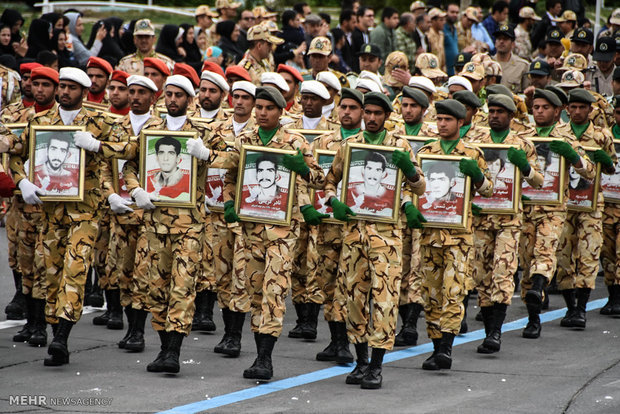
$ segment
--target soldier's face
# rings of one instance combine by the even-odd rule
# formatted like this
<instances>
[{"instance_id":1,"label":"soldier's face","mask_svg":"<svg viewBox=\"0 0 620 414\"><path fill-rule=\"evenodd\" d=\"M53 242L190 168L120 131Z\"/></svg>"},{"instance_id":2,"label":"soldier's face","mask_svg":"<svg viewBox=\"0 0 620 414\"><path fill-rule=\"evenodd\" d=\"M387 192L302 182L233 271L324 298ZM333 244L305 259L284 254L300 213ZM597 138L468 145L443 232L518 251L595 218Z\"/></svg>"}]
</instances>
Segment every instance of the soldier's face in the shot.
<instances>
[{"instance_id":1,"label":"soldier's face","mask_svg":"<svg viewBox=\"0 0 620 414\"><path fill-rule=\"evenodd\" d=\"M549 82L550 76L539 75L529 74L530 81L532 86L535 86L536 88L543 89L547 86L548 82Z\"/></svg>"},{"instance_id":2,"label":"soldier's face","mask_svg":"<svg viewBox=\"0 0 620 414\"><path fill-rule=\"evenodd\" d=\"M385 112L381 106L369 104L364 107L364 112L363 116L366 130L372 133L381 132L384 128L384 124L389 114Z\"/></svg>"},{"instance_id":3,"label":"soldier's face","mask_svg":"<svg viewBox=\"0 0 620 414\"><path fill-rule=\"evenodd\" d=\"M289 92L283 92L283 95L286 101L289 102L293 99L298 89L297 84L297 80L288 72L283 71L278 73L280 73L280 74L285 80L289 88Z\"/></svg>"},{"instance_id":4,"label":"soldier's face","mask_svg":"<svg viewBox=\"0 0 620 414\"><path fill-rule=\"evenodd\" d=\"M359 128L361 124L362 114L362 109L361 105L358 101L349 98L345 98L340 101L338 112L341 125L346 129L352 129Z\"/></svg>"},{"instance_id":5,"label":"soldier's face","mask_svg":"<svg viewBox=\"0 0 620 414\"><path fill-rule=\"evenodd\" d=\"M272 130L278 127L280 118L282 111L274 102L268 100L262 99L256 99L255 113L257 124L261 127L267 130Z\"/></svg>"},{"instance_id":6,"label":"soldier's face","mask_svg":"<svg viewBox=\"0 0 620 414\"><path fill-rule=\"evenodd\" d=\"M384 173L383 164L380 162L371 161L367 161L364 167L363 173L364 183L366 187L375 188L379 187L383 178Z\"/></svg>"},{"instance_id":7,"label":"soldier's face","mask_svg":"<svg viewBox=\"0 0 620 414\"><path fill-rule=\"evenodd\" d=\"M81 107L81 103L86 93L87 89L75 82L63 80L59 82L58 90L59 102L61 107L66 110L74 110Z\"/></svg>"},{"instance_id":8,"label":"soldier's face","mask_svg":"<svg viewBox=\"0 0 620 414\"><path fill-rule=\"evenodd\" d=\"M57 88L55 83L48 79L43 78L32 80L32 94L36 103L39 105L48 105L53 102L55 97Z\"/></svg>"},{"instance_id":9,"label":"soldier's face","mask_svg":"<svg viewBox=\"0 0 620 414\"><path fill-rule=\"evenodd\" d=\"M451 179L444 173L431 173L428 179L428 187L430 190L431 197L435 199L439 199L446 196L449 192L451 188Z\"/></svg>"},{"instance_id":10,"label":"soldier's face","mask_svg":"<svg viewBox=\"0 0 620 414\"><path fill-rule=\"evenodd\" d=\"M121 82L113 80L109 83L108 92L110 101L113 107L118 108L124 108L128 106L129 102L129 92L127 86Z\"/></svg>"},{"instance_id":11,"label":"soldier's face","mask_svg":"<svg viewBox=\"0 0 620 414\"><path fill-rule=\"evenodd\" d=\"M202 108L207 111L213 111L219 108L221 104L221 102L225 95L225 93L216 85L214 83L207 80L201 80L199 90L199 101Z\"/></svg>"},{"instance_id":12,"label":"soldier's face","mask_svg":"<svg viewBox=\"0 0 620 414\"><path fill-rule=\"evenodd\" d=\"M545 99L539 98L535 98L532 107L532 111L535 122L537 126L549 126L553 124L555 120L556 116L556 111L559 112L559 108L557 108L552 105Z\"/></svg>"},{"instance_id":13,"label":"soldier's face","mask_svg":"<svg viewBox=\"0 0 620 414\"><path fill-rule=\"evenodd\" d=\"M488 110L488 121L489 125L493 130L498 131L504 131L509 128L512 119L512 115L509 111L502 107L495 106L491 106Z\"/></svg>"},{"instance_id":14,"label":"soldier's face","mask_svg":"<svg viewBox=\"0 0 620 414\"><path fill-rule=\"evenodd\" d=\"M381 65L381 59L376 56L368 54L364 54L359 56L359 61L360 71L365 70L373 73L377 73L379 68Z\"/></svg>"},{"instance_id":15,"label":"soldier's face","mask_svg":"<svg viewBox=\"0 0 620 414\"><path fill-rule=\"evenodd\" d=\"M33 95L32 90L32 83L30 79L31 75L30 71L25 73L21 75L21 88L22 94L28 98L32 99Z\"/></svg>"},{"instance_id":16,"label":"soldier's face","mask_svg":"<svg viewBox=\"0 0 620 414\"><path fill-rule=\"evenodd\" d=\"M580 177L580 175L575 169L572 165L571 165L569 169L569 176L571 181L578 181Z\"/></svg>"},{"instance_id":17,"label":"soldier's face","mask_svg":"<svg viewBox=\"0 0 620 414\"><path fill-rule=\"evenodd\" d=\"M563 44L559 43L547 43L545 50L546 52L547 57L559 58L562 54L564 50Z\"/></svg>"},{"instance_id":18,"label":"soldier's face","mask_svg":"<svg viewBox=\"0 0 620 414\"><path fill-rule=\"evenodd\" d=\"M152 50L155 40L155 36L147 35L134 35L134 43L137 49L143 54L147 54Z\"/></svg>"},{"instance_id":19,"label":"soldier's face","mask_svg":"<svg viewBox=\"0 0 620 414\"><path fill-rule=\"evenodd\" d=\"M300 102L302 106L303 110L305 116L311 118L319 118L322 114L322 107L326 104L326 100L312 93L302 93Z\"/></svg>"},{"instance_id":20,"label":"soldier's face","mask_svg":"<svg viewBox=\"0 0 620 414\"><path fill-rule=\"evenodd\" d=\"M244 91L236 90L232 95L232 103L235 115L244 117L250 114L254 106L254 102L255 100L253 96Z\"/></svg>"},{"instance_id":21,"label":"soldier's face","mask_svg":"<svg viewBox=\"0 0 620 414\"><path fill-rule=\"evenodd\" d=\"M192 98L182 89L178 87L171 85L167 85L165 92L165 104L168 111L169 115L174 116L181 116L186 114L188 106Z\"/></svg>"},{"instance_id":22,"label":"soldier's face","mask_svg":"<svg viewBox=\"0 0 620 414\"><path fill-rule=\"evenodd\" d=\"M589 115L592 110L592 106L588 104L576 102L568 103L567 111L569 114L571 121L576 124L580 125L584 124L588 121Z\"/></svg>"},{"instance_id":23,"label":"soldier's face","mask_svg":"<svg viewBox=\"0 0 620 414\"><path fill-rule=\"evenodd\" d=\"M408 97L403 97L401 104L401 111L404 121L409 124L418 124L422 119L423 114L425 109L414 100Z\"/></svg>"},{"instance_id":24,"label":"soldier's face","mask_svg":"<svg viewBox=\"0 0 620 414\"><path fill-rule=\"evenodd\" d=\"M488 163L488 168L494 182L499 173L502 171L501 158L500 160L499 158L494 161Z\"/></svg>"},{"instance_id":25,"label":"soldier's face","mask_svg":"<svg viewBox=\"0 0 620 414\"><path fill-rule=\"evenodd\" d=\"M108 75L102 69L96 68L87 68L87 74L92 82L92 86L90 88L90 92L94 94L98 94L104 91L107 85Z\"/></svg>"},{"instance_id":26,"label":"soldier's face","mask_svg":"<svg viewBox=\"0 0 620 414\"><path fill-rule=\"evenodd\" d=\"M144 114L148 112L151 106L155 100L155 94L150 90L144 87L136 85L131 85L129 88L129 98L131 110L134 114Z\"/></svg>"},{"instance_id":27,"label":"soldier's face","mask_svg":"<svg viewBox=\"0 0 620 414\"><path fill-rule=\"evenodd\" d=\"M175 147L172 145L160 145L156 155L158 164L162 172L168 173L173 171L177 166L178 162L180 162L180 156L176 154Z\"/></svg>"},{"instance_id":28,"label":"soldier's face","mask_svg":"<svg viewBox=\"0 0 620 414\"><path fill-rule=\"evenodd\" d=\"M150 79L154 82L158 89L158 91L162 89L166 80L166 76L158 70L154 68L150 67L145 67L144 70L144 76Z\"/></svg>"},{"instance_id":29,"label":"soldier's face","mask_svg":"<svg viewBox=\"0 0 620 414\"><path fill-rule=\"evenodd\" d=\"M276 165L270 161L262 161L257 165L256 172L257 181L261 188L266 189L272 187L276 182L276 175L277 171L276 169Z\"/></svg>"},{"instance_id":30,"label":"soldier's face","mask_svg":"<svg viewBox=\"0 0 620 414\"><path fill-rule=\"evenodd\" d=\"M326 56L318 53L314 53L309 55L309 59L310 65L315 73L328 70L328 66L330 58L330 56Z\"/></svg>"},{"instance_id":31,"label":"soldier's face","mask_svg":"<svg viewBox=\"0 0 620 414\"><path fill-rule=\"evenodd\" d=\"M69 142L65 141L59 140L52 138L48 145L47 156L47 160L48 164L53 170L57 170L63 165L67 158L69 154Z\"/></svg>"},{"instance_id":32,"label":"soldier's face","mask_svg":"<svg viewBox=\"0 0 620 414\"><path fill-rule=\"evenodd\" d=\"M495 46L498 52L503 53L507 53L511 51L513 46L513 42L512 40L509 36L503 35L500 35L496 36Z\"/></svg>"},{"instance_id":33,"label":"soldier's face","mask_svg":"<svg viewBox=\"0 0 620 414\"><path fill-rule=\"evenodd\" d=\"M573 53L578 53L584 56L585 57L589 56L592 52L593 48L593 46L587 43L579 42L571 42L570 52Z\"/></svg>"},{"instance_id":34,"label":"soldier's face","mask_svg":"<svg viewBox=\"0 0 620 414\"><path fill-rule=\"evenodd\" d=\"M448 139L453 139L457 137L459 133L459 129L463 124L464 121L453 116L441 114L437 114L437 124L438 132L441 138Z\"/></svg>"}]
</instances>

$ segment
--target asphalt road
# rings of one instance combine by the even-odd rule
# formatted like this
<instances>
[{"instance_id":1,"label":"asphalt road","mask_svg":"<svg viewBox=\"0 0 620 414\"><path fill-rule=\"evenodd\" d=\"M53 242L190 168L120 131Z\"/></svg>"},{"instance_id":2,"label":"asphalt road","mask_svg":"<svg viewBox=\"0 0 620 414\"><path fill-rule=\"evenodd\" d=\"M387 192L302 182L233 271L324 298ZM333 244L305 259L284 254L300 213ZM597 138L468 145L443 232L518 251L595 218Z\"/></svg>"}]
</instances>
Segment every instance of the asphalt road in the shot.
<instances>
[{"instance_id":1,"label":"asphalt road","mask_svg":"<svg viewBox=\"0 0 620 414\"><path fill-rule=\"evenodd\" d=\"M144 353L130 353L117 348L116 343L125 333L92 325L92 318L102 311L89 309L73 330L69 342L71 361L69 365L54 368L42 366L47 350L10 341L19 324L5 321L4 307L13 295L12 279L6 257L6 234L0 229L0 413L146 413L166 411L178 413L202 412L245 413L375 413L379 412L424 413L620 413L620 320L599 315L598 310L603 304L606 291L600 278L591 299L587 328L581 331L561 328L558 321L564 314L562 296L552 295L550 310L545 312L542 336L539 340L522 339L520 330L525 324L526 311L519 299L509 308L501 352L493 355L479 355L475 351L483 336L482 323L472 320L477 311L471 304L468 318L470 333L458 337L453 352L453 369L434 372L423 371L420 366L432 349L425 334L421 333L420 345L408 349L399 348L387 354L383 372L383 388L379 390L361 390L358 386L346 385L343 379L352 367L342 367L315 360L315 354L328 344L327 323L321 323L317 342L290 339L283 335L276 344L274 354L274 380L263 384L241 378L243 370L251 365L255 357L253 338L246 321L240 358L225 358L211 351L222 336L223 325L220 315L216 314L217 334L192 333L184 342L181 354L182 363L181 372L177 376L148 373L146 367L159 351L159 342L153 330L147 328L147 347ZM295 316L291 306L285 320L284 334L294 327ZM423 319L419 319L418 328L424 328Z\"/></svg>"}]
</instances>

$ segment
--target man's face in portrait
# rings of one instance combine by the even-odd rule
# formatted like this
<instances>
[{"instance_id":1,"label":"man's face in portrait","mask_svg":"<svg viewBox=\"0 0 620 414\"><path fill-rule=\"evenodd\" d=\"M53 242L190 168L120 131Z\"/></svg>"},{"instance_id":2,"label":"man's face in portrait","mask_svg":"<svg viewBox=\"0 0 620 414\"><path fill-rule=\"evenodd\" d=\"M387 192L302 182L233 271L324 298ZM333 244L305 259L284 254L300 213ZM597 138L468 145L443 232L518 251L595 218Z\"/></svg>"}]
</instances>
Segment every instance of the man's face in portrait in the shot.
<instances>
[{"instance_id":1,"label":"man's face in portrait","mask_svg":"<svg viewBox=\"0 0 620 414\"><path fill-rule=\"evenodd\" d=\"M434 172L430 174L428 181L429 182L430 194L433 199L440 199L447 196L451 190L451 180L447 174Z\"/></svg>"},{"instance_id":2,"label":"man's face in portrait","mask_svg":"<svg viewBox=\"0 0 620 414\"><path fill-rule=\"evenodd\" d=\"M177 167L177 165L180 160L179 154L177 154L174 145L160 145L156 155L158 163L162 172L167 173L173 172Z\"/></svg>"},{"instance_id":3,"label":"man's face in portrait","mask_svg":"<svg viewBox=\"0 0 620 414\"><path fill-rule=\"evenodd\" d=\"M384 167L382 163L377 161L366 161L363 172L364 184L366 189L374 189L374 192L378 193L378 189L381 185L384 173ZM372 194L372 190L370 193Z\"/></svg>"},{"instance_id":4,"label":"man's face in portrait","mask_svg":"<svg viewBox=\"0 0 620 414\"><path fill-rule=\"evenodd\" d=\"M67 159L69 155L69 142L62 140L52 138L48 144L47 155L47 162L50 168L55 171L59 170Z\"/></svg>"},{"instance_id":5,"label":"man's face in portrait","mask_svg":"<svg viewBox=\"0 0 620 414\"><path fill-rule=\"evenodd\" d=\"M262 189L266 189L270 188L275 185L276 181L276 173L277 175L276 165L270 161L265 160L260 162L257 166L256 173L258 183Z\"/></svg>"}]
</instances>

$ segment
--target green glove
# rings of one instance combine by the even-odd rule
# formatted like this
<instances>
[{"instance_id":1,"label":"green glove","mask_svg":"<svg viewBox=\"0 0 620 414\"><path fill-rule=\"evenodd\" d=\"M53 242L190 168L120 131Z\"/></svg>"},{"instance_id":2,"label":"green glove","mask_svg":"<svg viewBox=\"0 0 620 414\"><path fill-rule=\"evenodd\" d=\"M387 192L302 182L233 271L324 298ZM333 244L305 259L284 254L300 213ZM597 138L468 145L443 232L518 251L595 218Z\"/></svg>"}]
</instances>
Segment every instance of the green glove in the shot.
<instances>
[{"instance_id":1,"label":"green glove","mask_svg":"<svg viewBox=\"0 0 620 414\"><path fill-rule=\"evenodd\" d=\"M283 163L284 167L301 175L304 176L309 173L309 169L300 150L299 149L296 155L290 155L286 154L283 158Z\"/></svg>"},{"instance_id":2,"label":"green glove","mask_svg":"<svg viewBox=\"0 0 620 414\"><path fill-rule=\"evenodd\" d=\"M461 159L459 163L459 168L461 173L471 177L474 183L478 183L484 180L484 176L478 165L476 161L472 159Z\"/></svg>"},{"instance_id":3,"label":"green glove","mask_svg":"<svg viewBox=\"0 0 620 414\"><path fill-rule=\"evenodd\" d=\"M301 207L300 209L303 215L305 222L311 225L315 226L321 224L321 220L324 218L329 218L329 214L323 214L318 212L312 205L308 204Z\"/></svg>"},{"instance_id":4,"label":"green glove","mask_svg":"<svg viewBox=\"0 0 620 414\"><path fill-rule=\"evenodd\" d=\"M570 144L566 142L558 140L555 140L550 143L549 147L551 151L563 157L572 164L576 164L580 161L580 157L578 153L574 150Z\"/></svg>"},{"instance_id":5,"label":"green glove","mask_svg":"<svg viewBox=\"0 0 620 414\"><path fill-rule=\"evenodd\" d=\"M517 149L513 147L508 149L507 156L510 162L518 167L522 171L525 176L529 175L531 171L531 167L528 161L527 162L527 157L525 151L521 149Z\"/></svg>"},{"instance_id":6,"label":"green glove","mask_svg":"<svg viewBox=\"0 0 620 414\"><path fill-rule=\"evenodd\" d=\"M593 162L594 160L596 163L600 163L603 167L610 169L608 168L614 168L613 160L612 159L604 150L600 149L596 150L592 156Z\"/></svg>"},{"instance_id":7,"label":"green glove","mask_svg":"<svg viewBox=\"0 0 620 414\"><path fill-rule=\"evenodd\" d=\"M482 211L482 208L476 204L475 203L471 203L471 207L472 213L474 216L480 216Z\"/></svg>"},{"instance_id":8,"label":"green glove","mask_svg":"<svg viewBox=\"0 0 620 414\"><path fill-rule=\"evenodd\" d=\"M226 222L228 223L232 223L241 221L238 215L236 214L234 206L234 201L230 200L224 204L225 213L224 211L224 217Z\"/></svg>"},{"instance_id":9,"label":"green glove","mask_svg":"<svg viewBox=\"0 0 620 414\"><path fill-rule=\"evenodd\" d=\"M330 204L333 210L333 216L338 220L347 222L350 220L349 216L356 216L356 214L345 204L340 201L336 198L332 197L330 201Z\"/></svg>"},{"instance_id":10,"label":"green glove","mask_svg":"<svg viewBox=\"0 0 620 414\"><path fill-rule=\"evenodd\" d=\"M404 209L407 219L407 224L409 228L416 228L420 229L423 228L422 223L428 222L421 213L411 202L406 202Z\"/></svg>"},{"instance_id":11,"label":"green glove","mask_svg":"<svg viewBox=\"0 0 620 414\"><path fill-rule=\"evenodd\" d=\"M433 142L437 141L437 139L428 139L430 140L426 140L423 144L423 145L427 145Z\"/></svg>"},{"instance_id":12,"label":"green glove","mask_svg":"<svg viewBox=\"0 0 620 414\"><path fill-rule=\"evenodd\" d=\"M392 154L392 163L396 165L400 169L402 170L405 176L409 178L413 177L416 173L414 165L410 159L409 152L396 150Z\"/></svg>"}]
</instances>

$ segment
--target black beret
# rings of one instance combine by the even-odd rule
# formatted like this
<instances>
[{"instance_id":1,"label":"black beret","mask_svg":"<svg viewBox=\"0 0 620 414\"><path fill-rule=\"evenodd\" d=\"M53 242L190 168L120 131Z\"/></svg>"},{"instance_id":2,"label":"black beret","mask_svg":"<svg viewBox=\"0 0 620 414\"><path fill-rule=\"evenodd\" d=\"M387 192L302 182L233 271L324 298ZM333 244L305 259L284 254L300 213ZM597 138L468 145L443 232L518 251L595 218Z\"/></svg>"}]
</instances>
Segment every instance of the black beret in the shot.
<instances>
[{"instance_id":1,"label":"black beret","mask_svg":"<svg viewBox=\"0 0 620 414\"><path fill-rule=\"evenodd\" d=\"M347 88L342 88L341 91L341 101L344 99L352 99L358 102L363 106L364 100L364 95L359 91L355 89Z\"/></svg>"},{"instance_id":2,"label":"black beret","mask_svg":"<svg viewBox=\"0 0 620 414\"><path fill-rule=\"evenodd\" d=\"M546 100L551 104L556 107L559 107L563 105L560 99L556 94L549 90L542 89L536 88L533 97L534 99L539 98L545 99Z\"/></svg>"},{"instance_id":3,"label":"black beret","mask_svg":"<svg viewBox=\"0 0 620 414\"><path fill-rule=\"evenodd\" d=\"M369 104L381 106L385 112L392 112L393 108L389 99L385 94L378 92L369 92L364 95L364 106Z\"/></svg>"},{"instance_id":4,"label":"black beret","mask_svg":"<svg viewBox=\"0 0 620 414\"><path fill-rule=\"evenodd\" d=\"M494 84L492 85L486 86L485 88L487 92L487 96L489 95L496 94L500 94L508 96L512 98L514 96L513 95L509 88L504 85L500 84Z\"/></svg>"},{"instance_id":5,"label":"black beret","mask_svg":"<svg viewBox=\"0 0 620 414\"><path fill-rule=\"evenodd\" d=\"M513 99L509 97L502 94L493 94L488 97L488 107L495 106L503 107L510 112L515 113L517 109Z\"/></svg>"},{"instance_id":6,"label":"black beret","mask_svg":"<svg viewBox=\"0 0 620 414\"><path fill-rule=\"evenodd\" d=\"M456 92L452 95L454 99L463 104L467 106L478 108L482 106L481 102L477 95L472 92L468 90L462 90Z\"/></svg>"},{"instance_id":7,"label":"black beret","mask_svg":"<svg viewBox=\"0 0 620 414\"><path fill-rule=\"evenodd\" d=\"M280 92L275 88L271 86L264 86L256 88L256 99L262 99L270 101L275 103L278 107L282 109L286 107L286 101Z\"/></svg>"},{"instance_id":8,"label":"black beret","mask_svg":"<svg viewBox=\"0 0 620 414\"><path fill-rule=\"evenodd\" d=\"M418 89L413 88L408 86L405 86L402 91L402 96L410 98L417 102L421 107L427 108L430 104L428 97L425 93Z\"/></svg>"},{"instance_id":9,"label":"black beret","mask_svg":"<svg viewBox=\"0 0 620 414\"><path fill-rule=\"evenodd\" d=\"M552 92L556 94L564 106L568 103L568 95L560 88L556 86L550 85L549 85L545 87L545 89Z\"/></svg>"},{"instance_id":10,"label":"black beret","mask_svg":"<svg viewBox=\"0 0 620 414\"><path fill-rule=\"evenodd\" d=\"M582 88L575 88L570 91L568 101L570 103L575 102L591 104L597 101L592 94L588 91Z\"/></svg>"},{"instance_id":11,"label":"black beret","mask_svg":"<svg viewBox=\"0 0 620 414\"><path fill-rule=\"evenodd\" d=\"M456 100L452 99L444 99L446 100L439 101L435 103L435 108L438 115L449 115L454 117L458 119L465 119L467 111L464 105Z\"/></svg>"}]
</instances>

